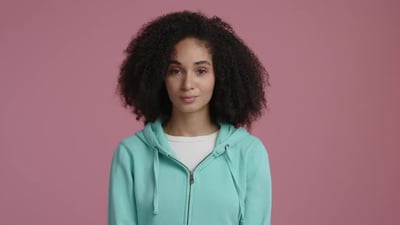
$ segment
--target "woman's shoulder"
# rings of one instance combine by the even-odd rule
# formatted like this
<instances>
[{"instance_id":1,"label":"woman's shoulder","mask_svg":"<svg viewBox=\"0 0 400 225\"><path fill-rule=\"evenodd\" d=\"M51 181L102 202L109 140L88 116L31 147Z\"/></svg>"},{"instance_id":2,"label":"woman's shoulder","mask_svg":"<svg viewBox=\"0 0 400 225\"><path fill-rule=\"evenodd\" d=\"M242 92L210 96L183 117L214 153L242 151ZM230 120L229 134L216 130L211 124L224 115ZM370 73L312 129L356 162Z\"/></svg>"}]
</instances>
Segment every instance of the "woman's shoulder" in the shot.
<instances>
[{"instance_id":1,"label":"woman's shoulder","mask_svg":"<svg viewBox=\"0 0 400 225\"><path fill-rule=\"evenodd\" d=\"M229 131L225 131L227 138L221 143L231 149L242 157L249 154L254 154L254 152L259 152L255 154L259 155L261 153L266 151L266 150L265 146L260 138L254 134L251 133L246 129L242 127L235 128L232 126L222 126L222 130L224 129Z\"/></svg>"},{"instance_id":2,"label":"woman's shoulder","mask_svg":"<svg viewBox=\"0 0 400 225\"><path fill-rule=\"evenodd\" d=\"M141 129L137 131L120 139L119 143L118 141L118 146L121 147L123 147L129 151L135 148L145 148L146 146L146 144L143 132L144 132L144 129Z\"/></svg>"},{"instance_id":3,"label":"woman's shoulder","mask_svg":"<svg viewBox=\"0 0 400 225\"><path fill-rule=\"evenodd\" d=\"M263 144L260 138L256 135L248 131L246 128L242 127L235 128L232 126L229 128L234 130L230 132L232 134L230 138L235 142L241 144L239 145L243 145L250 146L255 145L259 146L260 144L263 145Z\"/></svg>"}]
</instances>

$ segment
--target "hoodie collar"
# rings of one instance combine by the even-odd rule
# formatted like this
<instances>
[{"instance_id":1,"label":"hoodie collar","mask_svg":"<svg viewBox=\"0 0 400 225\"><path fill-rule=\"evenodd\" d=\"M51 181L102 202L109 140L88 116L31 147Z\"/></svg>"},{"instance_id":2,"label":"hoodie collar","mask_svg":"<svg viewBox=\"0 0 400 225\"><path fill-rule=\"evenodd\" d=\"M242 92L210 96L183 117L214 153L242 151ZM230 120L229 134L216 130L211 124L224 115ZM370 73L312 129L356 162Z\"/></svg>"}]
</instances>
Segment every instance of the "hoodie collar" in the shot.
<instances>
[{"instance_id":1,"label":"hoodie collar","mask_svg":"<svg viewBox=\"0 0 400 225\"><path fill-rule=\"evenodd\" d=\"M153 149L156 148L161 152L169 156L172 156L176 158L176 155L169 145L167 138L163 130L162 124L162 120L159 118L153 122L146 125L143 132L144 137L143 138L146 143ZM240 127L241 128L236 128L232 125L227 123L219 123L220 128L218 134L215 147L213 153L216 157L223 153L227 149L225 145L233 146L239 141L241 136L248 135L248 132L244 128Z\"/></svg>"}]
</instances>

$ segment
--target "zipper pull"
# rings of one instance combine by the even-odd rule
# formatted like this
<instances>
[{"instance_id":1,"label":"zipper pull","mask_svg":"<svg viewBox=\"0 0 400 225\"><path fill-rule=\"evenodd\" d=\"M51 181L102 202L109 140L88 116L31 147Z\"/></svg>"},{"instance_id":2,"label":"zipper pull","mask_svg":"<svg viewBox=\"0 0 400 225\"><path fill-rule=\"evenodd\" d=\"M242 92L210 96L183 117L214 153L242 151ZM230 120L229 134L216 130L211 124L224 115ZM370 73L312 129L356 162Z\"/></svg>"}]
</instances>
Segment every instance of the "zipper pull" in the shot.
<instances>
[{"instance_id":1,"label":"zipper pull","mask_svg":"<svg viewBox=\"0 0 400 225\"><path fill-rule=\"evenodd\" d=\"M193 184L194 182L193 172L191 170L190 172L190 184Z\"/></svg>"}]
</instances>

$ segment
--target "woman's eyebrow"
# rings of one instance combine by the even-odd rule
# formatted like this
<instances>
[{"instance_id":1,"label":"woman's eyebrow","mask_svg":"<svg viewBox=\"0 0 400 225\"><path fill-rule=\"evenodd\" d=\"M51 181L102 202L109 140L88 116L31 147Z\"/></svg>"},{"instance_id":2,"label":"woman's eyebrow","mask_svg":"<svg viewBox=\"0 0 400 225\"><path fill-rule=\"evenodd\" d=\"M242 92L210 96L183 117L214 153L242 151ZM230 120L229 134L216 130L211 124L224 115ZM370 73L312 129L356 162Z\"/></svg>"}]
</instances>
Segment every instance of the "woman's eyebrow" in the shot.
<instances>
[{"instance_id":1,"label":"woman's eyebrow","mask_svg":"<svg viewBox=\"0 0 400 225\"><path fill-rule=\"evenodd\" d=\"M169 60L168 62L169 64L173 64L182 65L179 61L175 60Z\"/></svg>"},{"instance_id":2,"label":"woman's eyebrow","mask_svg":"<svg viewBox=\"0 0 400 225\"><path fill-rule=\"evenodd\" d=\"M202 61L198 61L193 64L197 65L206 64L211 65L211 63L206 60L200 60ZM180 61L174 60L169 60L168 63L171 64L182 65L182 63L178 62Z\"/></svg>"},{"instance_id":3,"label":"woman's eyebrow","mask_svg":"<svg viewBox=\"0 0 400 225\"><path fill-rule=\"evenodd\" d=\"M210 62L207 61L207 60L204 60L200 61L193 63L197 65L202 64L206 64L211 65Z\"/></svg>"}]
</instances>

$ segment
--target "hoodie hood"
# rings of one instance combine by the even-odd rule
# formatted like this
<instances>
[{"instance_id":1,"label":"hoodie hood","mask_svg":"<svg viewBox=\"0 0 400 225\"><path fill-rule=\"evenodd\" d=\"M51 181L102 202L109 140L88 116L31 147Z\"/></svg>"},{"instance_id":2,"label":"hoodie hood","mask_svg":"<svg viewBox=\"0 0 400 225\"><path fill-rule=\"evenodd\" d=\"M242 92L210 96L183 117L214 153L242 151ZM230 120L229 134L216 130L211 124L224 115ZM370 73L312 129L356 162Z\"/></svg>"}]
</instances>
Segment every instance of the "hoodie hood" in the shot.
<instances>
[{"instance_id":1,"label":"hoodie hood","mask_svg":"<svg viewBox=\"0 0 400 225\"><path fill-rule=\"evenodd\" d=\"M159 154L163 154L169 157L177 158L175 153L171 148L162 127L162 120L158 118L155 122L147 124L143 130L137 133L137 136L145 143L149 146L149 150L153 151L154 156L153 159L153 177L155 186L153 196L153 213L158 215L158 194L159 158ZM238 183L238 175L232 167L232 163L229 154L223 154L229 150L231 146L235 146L237 142L243 141L243 137L251 135L243 128L235 128L233 125L225 123L219 123L220 127L214 149L211 153L214 158L221 156L224 156L231 173L231 175L235 185L236 191L240 200L239 207L240 213L243 219L244 211L244 196L242 195L242 191Z\"/></svg>"}]
</instances>

